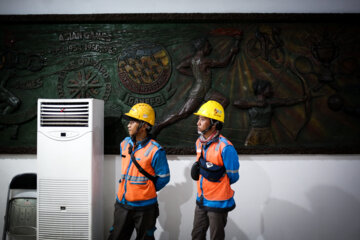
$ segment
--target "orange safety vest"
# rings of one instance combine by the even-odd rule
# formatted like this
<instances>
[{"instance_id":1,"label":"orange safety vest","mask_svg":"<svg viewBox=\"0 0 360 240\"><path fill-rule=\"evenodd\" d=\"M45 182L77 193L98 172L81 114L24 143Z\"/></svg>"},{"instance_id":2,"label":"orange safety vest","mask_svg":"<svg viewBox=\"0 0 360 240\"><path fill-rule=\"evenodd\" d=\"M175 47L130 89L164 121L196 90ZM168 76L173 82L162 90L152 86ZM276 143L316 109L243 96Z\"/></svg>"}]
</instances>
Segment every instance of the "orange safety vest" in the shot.
<instances>
[{"instance_id":1,"label":"orange safety vest","mask_svg":"<svg viewBox=\"0 0 360 240\"><path fill-rule=\"evenodd\" d=\"M233 197L234 193L230 186L230 182L226 172L223 177L217 182L213 182L208 180L200 175L200 179L197 182L197 189L198 197L204 196L205 199L212 201L222 201L227 200ZM211 143L208 147L204 153L204 149L203 149L199 138L196 143L197 160L198 162L202 151L203 157L206 161L210 162L219 166L224 166L223 160L221 154L224 147L228 145L232 145L232 143L225 138L221 134L219 137L219 141ZM226 143L220 140L221 137Z\"/></svg>"},{"instance_id":2,"label":"orange safety vest","mask_svg":"<svg viewBox=\"0 0 360 240\"><path fill-rule=\"evenodd\" d=\"M117 197L121 201L124 196L125 200L130 202L137 201L143 201L155 198L157 196L155 187L153 182L149 179L139 172L138 168L133 164L131 160L131 156L128 152L129 143L129 139L126 139L121 143L122 155L121 182L119 184ZM151 175L155 175L155 172L151 165L152 159L156 152L159 148L159 145L155 141L151 139L143 148L135 150L136 151L134 155L140 166Z\"/></svg>"}]
</instances>

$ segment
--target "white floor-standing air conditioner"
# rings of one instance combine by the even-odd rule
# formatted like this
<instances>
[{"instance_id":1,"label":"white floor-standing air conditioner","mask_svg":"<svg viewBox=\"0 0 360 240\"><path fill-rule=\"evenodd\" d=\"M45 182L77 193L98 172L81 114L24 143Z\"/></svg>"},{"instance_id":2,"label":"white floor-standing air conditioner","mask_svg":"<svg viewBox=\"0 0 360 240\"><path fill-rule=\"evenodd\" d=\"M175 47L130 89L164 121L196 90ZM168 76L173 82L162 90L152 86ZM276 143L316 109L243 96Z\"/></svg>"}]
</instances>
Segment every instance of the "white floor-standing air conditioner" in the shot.
<instances>
[{"instance_id":1,"label":"white floor-standing air conditioner","mask_svg":"<svg viewBox=\"0 0 360 240\"><path fill-rule=\"evenodd\" d=\"M64 240L89 239L103 239L103 210L102 205L103 194L102 190L103 178L103 151L104 101L95 99L38 99L37 163L38 173L37 232L37 240L45 240L58 239Z\"/></svg>"}]
</instances>

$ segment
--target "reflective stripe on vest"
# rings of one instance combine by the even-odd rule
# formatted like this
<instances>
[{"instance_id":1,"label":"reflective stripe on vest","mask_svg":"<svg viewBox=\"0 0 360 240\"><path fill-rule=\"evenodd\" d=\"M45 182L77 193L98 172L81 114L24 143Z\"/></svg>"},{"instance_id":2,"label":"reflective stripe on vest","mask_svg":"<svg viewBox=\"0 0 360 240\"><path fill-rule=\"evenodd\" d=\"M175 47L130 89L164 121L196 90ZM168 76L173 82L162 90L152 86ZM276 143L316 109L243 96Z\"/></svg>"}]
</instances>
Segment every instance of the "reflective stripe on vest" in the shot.
<instances>
[{"instance_id":1,"label":"reflective stripe on vest","mask_svg":"<svg viewBox=\"0 0 360 240\"><path fill-rule=\"evenodd\" d=\"M228 176L226 174L217 182L212 182L206 179L202 175L200 179L197 183L197 187L198 195L200 198L202 194L207 200L220 201L228 200L233 196L234 192L231 188ZM223 160L221 154L224 147L228 145L232 145L227 139L220 135L219 137L219 141L211 143L206 150L202 148L199 138L196 143L197 151L197 159L198 161L201 155L201 151L204 151L203 156L205 160L212 163L220 166L224 166Z\"/></svg>"},{"instance_id":2,"label":"reflective stripe on vest","mask_svg":"<svg viewBox=\"0 0 360 240\"><path fill-rule=\"evenodd\" d=\"M125 196L126 201L143 201L155 198L157 196L156 193L155 187L152 181L139 172L136 166L131 161L130 155L127 149L129 145L129 139L126 139L121 143L122 155L121 182L119 184L118 192L117 196L120 201L122 200L123 196ZM159 149L159 145L153 140L149 140L145 147L135 150L135 158L143 169L152 175L155 175L154 169L152 168L151 164L153 157L158 149Z\"/></svg>"}]
</instances>

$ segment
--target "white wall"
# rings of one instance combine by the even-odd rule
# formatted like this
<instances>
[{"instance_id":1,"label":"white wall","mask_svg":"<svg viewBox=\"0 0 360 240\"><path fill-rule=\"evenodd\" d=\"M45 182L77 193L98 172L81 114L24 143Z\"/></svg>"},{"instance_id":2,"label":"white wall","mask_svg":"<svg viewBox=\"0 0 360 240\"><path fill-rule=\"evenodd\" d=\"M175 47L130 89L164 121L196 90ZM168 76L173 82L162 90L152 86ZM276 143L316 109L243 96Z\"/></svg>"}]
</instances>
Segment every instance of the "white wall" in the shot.
<instances>
[{"instance_id":1,"label":"white wall","mask_svg":"<svg viewBox=\"0 0 360 240\"><path fill-rule=\"evenodd\" d=\"M226 239L259 240L360 240L360 155L240 155L240 180L233 185L237 207L234 211L230 212L226 229ZM165 240L185 240L190 238L195 202L195 183L189 176L190 166L194 160L194 156L168 156L171 174L171 181L159 194L160 216L157 223L156 239ZM0 196L0 226L2 231L6 202L6 195L9 183L16 174L26 172L36 172L36 155L0 155L0 188L3 192ZM113 207L120 172L121 157L106 154L104 164L104 203L105 229L109 229L112 223Z\"/></svg>"},{"instance_id":2,"label":"white wall","mask_svg":"<svg viewBox=\"0 0 360 240\"><path fill-rule=\"evenodd\" d=\"M197 1L189 0L176 1L168 0L134 0L130 1L126 0L54 0L0 0L0 14L82 14L105 13L215 13L288 13L360 13L360 1L358 0L259 0L195 0Z\"/></svg>"}]
</instances>

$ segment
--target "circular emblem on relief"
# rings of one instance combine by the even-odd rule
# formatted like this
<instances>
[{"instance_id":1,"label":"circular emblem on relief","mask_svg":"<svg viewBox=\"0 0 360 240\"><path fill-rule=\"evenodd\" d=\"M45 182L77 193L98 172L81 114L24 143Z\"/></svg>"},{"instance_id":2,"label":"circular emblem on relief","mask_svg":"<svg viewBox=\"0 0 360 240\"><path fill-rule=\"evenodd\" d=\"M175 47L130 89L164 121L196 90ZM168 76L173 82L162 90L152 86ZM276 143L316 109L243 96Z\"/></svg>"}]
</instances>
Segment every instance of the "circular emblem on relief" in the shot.
<instances>
[{"instance_id":1,"label":"circular emblem on relief","mask_svg":"<svg viewBox=\"0 0 360 240\"><path fill-rule=\"evenodd\" d=\"M109 76L105 68L99 64L95 66L85 66L81 69L72 70L64 71L60 74L57 89L58 87L58 93L61 98L94 98L108 100L110 93L111 89L111 85Z\"/></svg>"},{"instance_id":2,"label":"circular emblem on relief","mask_svg":"<svg viewBox=\"0 0 360 240\"><path fill-rule=\"evenodd\" d=\"M162 46L150 43L142 43L127 49L126 49L118 59L118 72L121 83L129 90L135 93L142 94L149 94L159 91L168 81L171 74L171 61L168 53Z\"/></svg>"}]
</instances>

